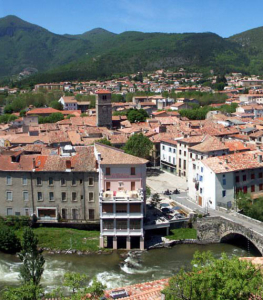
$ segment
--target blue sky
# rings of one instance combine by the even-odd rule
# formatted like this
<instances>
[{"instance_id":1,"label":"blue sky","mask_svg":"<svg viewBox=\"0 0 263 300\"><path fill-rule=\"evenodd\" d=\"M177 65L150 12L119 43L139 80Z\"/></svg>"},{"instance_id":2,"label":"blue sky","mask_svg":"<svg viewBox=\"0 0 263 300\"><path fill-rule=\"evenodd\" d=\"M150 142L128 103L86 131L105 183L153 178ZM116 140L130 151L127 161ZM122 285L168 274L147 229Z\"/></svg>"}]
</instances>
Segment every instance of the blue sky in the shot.
<instances>
[{"instance_id":1,"label":"blue sky","mask_svg":"<svg viewBox=\"0 0 263 300\"><path fill-rule=\"evenodd\" d=\"M174 32L178 33L189 32L214 32L224 37L227 37L240 32L257 27L263 26L263 20L262 16L263 8L263 0L246 1L242 0L128 0L22 0L0 0L0 18L11 14L17 16L27 21L41 26L52 32L62 34L66 33L75 34L82 33L97 27L101 27L110 31L117 33L130 30L149 32Z\"/></svg>"}]
</instances>

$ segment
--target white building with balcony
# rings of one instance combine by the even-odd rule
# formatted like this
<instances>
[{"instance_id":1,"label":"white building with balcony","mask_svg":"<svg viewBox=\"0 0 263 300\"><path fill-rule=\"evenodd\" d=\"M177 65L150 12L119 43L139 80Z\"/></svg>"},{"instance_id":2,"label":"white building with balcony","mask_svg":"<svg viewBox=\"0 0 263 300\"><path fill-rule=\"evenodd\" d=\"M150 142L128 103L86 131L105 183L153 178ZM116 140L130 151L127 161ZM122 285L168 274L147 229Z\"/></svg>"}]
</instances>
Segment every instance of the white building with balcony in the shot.
<instances>
[{"instance_id":1,"label":"white building with balcony","mask_svg":"<svg viewBox=\"0 0 263 300\"><path fill-rule=\"evenodd\" d=\"M135 248L144 249L144 237L143 220L145 213L146 168L147 160L130 155L125 153L121 150L101 144L95 144L95 153L98 165L99 177L99 194L100 216L100 247L112 247L113 249L122 248L130 249Z\"/></svg>"}]
</instances>

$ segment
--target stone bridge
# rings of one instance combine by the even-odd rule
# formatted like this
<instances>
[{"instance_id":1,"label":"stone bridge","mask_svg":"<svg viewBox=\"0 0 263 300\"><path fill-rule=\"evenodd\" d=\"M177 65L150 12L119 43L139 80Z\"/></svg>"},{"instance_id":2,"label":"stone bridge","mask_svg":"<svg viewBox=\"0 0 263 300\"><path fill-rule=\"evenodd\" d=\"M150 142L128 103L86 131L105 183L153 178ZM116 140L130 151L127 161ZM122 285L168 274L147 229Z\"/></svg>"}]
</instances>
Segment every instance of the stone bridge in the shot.
<instances>
[{"instance_id":1,"label":"stone bridge","mask_svg":"<svg viewBox=\"0 0 263 300\"><path fill-rule=\"evenodd\" d=\"M257 248L259 252L263 255L263 235L253 230L226 218L222 217L207 217L201 219L197 221L196 225L197 233L197 238L202 241L209 243L219 243L240 235L244 237L248 240Z\"/></svg>"}]
</instances>

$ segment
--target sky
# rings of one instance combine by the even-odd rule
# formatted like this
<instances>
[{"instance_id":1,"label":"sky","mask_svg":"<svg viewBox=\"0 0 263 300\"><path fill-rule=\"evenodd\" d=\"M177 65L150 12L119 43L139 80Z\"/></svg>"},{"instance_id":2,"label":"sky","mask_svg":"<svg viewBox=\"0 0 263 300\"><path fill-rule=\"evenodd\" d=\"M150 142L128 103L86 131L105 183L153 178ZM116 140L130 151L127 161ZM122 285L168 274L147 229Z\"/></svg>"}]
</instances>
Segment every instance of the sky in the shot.
<instances>
[{"instance_id":1,"label":"sky","mask_svg":"<svg viewBox=\"0 0 263 300\"><path fill-rule=\"evenodd\" d=\"M54 33L61 34L80 34L85 32L94 28L100 27L115 33L120 33L126 31L161 32L172 33L195 32L213 32L223 37L228 37L234 34L263 25L263 20L262 16L263 8L263 0L257 0L251 1L243 0L130 0L18 0L0 0L0 18L9 15L15 15L26 21L43 27Z\"/></svg>"}]
</instances>

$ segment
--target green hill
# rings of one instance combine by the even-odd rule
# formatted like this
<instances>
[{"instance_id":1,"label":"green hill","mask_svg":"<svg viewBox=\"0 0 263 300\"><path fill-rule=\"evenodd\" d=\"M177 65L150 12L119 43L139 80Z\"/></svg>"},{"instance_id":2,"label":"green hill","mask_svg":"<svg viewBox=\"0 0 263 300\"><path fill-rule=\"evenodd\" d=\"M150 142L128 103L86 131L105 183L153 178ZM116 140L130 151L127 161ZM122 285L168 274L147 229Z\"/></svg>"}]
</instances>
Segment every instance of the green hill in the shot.
<instances>
[{"instance_id":1,"label":"green hill","mask_svg":"<svg viewBox=\"0 0 263 300\"><path fill-rule=\"evenodd\" d=\"M72 35L57 35L41 27L24 21L14 16L8 16L0 19L0 77L15 75L27 68L36 68L40 73L27 80L32 82L30 83L78 79L93 79L106 77L116 73L126 73L141 71L150 71L161 68L189 67L199 69L213 69L217 72L239 71L263 73L263 28L254 29L234 36L227 39L221 37L213 33L185 33L181 34L151 33L136 32L132 31L116 34L100 28L93 29L82 34Z\"/></svg>"},{"instance_id":2,"label":"green hill","mask_svg":"<svg viewBox=\"0 0 263 300\"><path fill-rule=\"evenodd\" d=\"M10 75L20 73L24 68L31 67L37 68L40 71L45 71L57 66L69 63L83 55L89 50L89 42L70 38L54 34L45 29L22 20L14 16L8 16L0 19L0 76Z\"/></svg>"}]
</instances>

